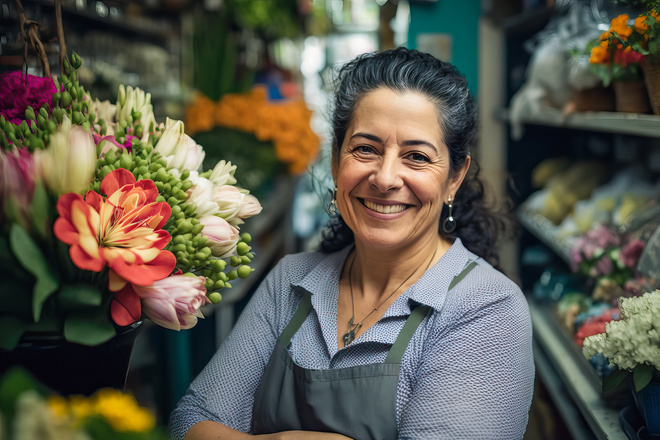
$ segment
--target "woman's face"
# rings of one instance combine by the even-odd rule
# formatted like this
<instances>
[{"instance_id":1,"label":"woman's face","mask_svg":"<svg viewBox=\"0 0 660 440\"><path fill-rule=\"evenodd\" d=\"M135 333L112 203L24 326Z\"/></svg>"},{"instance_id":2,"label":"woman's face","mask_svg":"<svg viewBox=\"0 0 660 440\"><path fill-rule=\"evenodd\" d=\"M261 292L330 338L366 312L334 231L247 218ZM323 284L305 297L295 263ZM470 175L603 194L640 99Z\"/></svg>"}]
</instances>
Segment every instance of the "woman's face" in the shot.
<instances>
[{"instance_id":1,"label":"woman's face","mask_svg":"<svg viewBox=\"0 0 660 440\"><path fill-rule=\"evenodd\" d=\"M372 247L395 248L418 245L437 238L443 203L456 193L469 166L469 156L463 169L450 177L450 160L434 104L422 94L411 92L397 92L387 88L380 88L365 95L359 102L340 151L338 161L333 161L333 174L337 188L337 206L344 220L354 233L356 241Z\"/></svg>"}]
</instances>

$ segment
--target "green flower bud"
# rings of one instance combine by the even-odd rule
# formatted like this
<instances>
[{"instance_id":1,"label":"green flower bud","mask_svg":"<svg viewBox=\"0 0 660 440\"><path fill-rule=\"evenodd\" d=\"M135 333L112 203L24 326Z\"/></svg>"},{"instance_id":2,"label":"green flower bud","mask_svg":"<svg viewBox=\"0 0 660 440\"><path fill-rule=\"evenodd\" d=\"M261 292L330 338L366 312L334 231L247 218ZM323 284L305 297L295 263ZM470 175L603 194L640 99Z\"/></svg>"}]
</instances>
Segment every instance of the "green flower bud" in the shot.
<instances>
[{"instance_id":1,"label":"green flower bud","mask_svg":"<svg viewBox=\"0 0 660 440\"><path fill-rule=\"evenodd\" d=\"M186 242L185 238L184 237L180 235L176 235L172 240L173 243L176 244L185 244Z\"/></svg>"},{"instance_id":2,"label":"green flower bud","mask_svg":"<svg viewBox=\"0 0 660 440\"><path fill-rule=\"evenodd\" d=\"M131 156L129 153L125 152L120 156L120 167L123 168L128 169L132 162Z\"/></svg>"},{"instance_id":3,"label":"green flower bud","mask_svg":"<svg viewBox=\"0 0 660 440\"><path fill-rule=\"evenodd\" d=\"M106 177L112 170L109 165L106 165L102 167L101 172L101 177L102 179Z\"/></svg>"},{"instance_id":4,"label":"green flower bud","mask_svg":"<svg viewBox=\"0 0 660 440\"><path fill-rule=\"evenodd\" d=\"M236 270L232 270L227 273L227 276L229 280L233 280L237 278L238 276L237 272Z\"/></svg>"},{"instance_id":5,"label":"green flower bud","mask_svg":"<svg viewBox=\"0 0 660 440\"><path fill-rule=\"evenodd\" d=\"M25 111L25 115L28 120L35 120L36 118L35 113L32 107L30 106L28 106Z\"/></svg>"},{"instance_id":6,"label":"green flower bud","mask_svg":"<svg viewBox=\"0 0 660 440\"><path fill-rule=\"evenodd\" d=\"M252 271L254 271L254 269L249 266L246 265L242 265L237 269L237 273L240 278L247 278Z\"/></svg>"},{"instance_id":7,"label":"green flower bud","mask_svg":"<svg viewBox=\"0 0 660 440\"><path fill-rule=\"evenodd\" d=\"M245 256L241 256L240 259L242 264L250 264L251 262L251 258L247 257L247 255L243 255Z\"/></svg>"},{"instance_id":8,"label":"green flower bud","mask_svg":"<svg viewBox=\"0 0 660 440\"><path fill-rule=\"evenodd\" d=\"M205 282L204 285L207 290L207 291L212 289L214 284L214 280L210 279L212 278L207 277Z\"/></svg>"},{"instance_id":9,"label":"green flower bud","mask_svg":"<svg viewBox=\"0 0 660 440\"><path fill-rule=\"evenodd\" d=\"M214 290L218 290L227 287L232 287L227 283L223 282L222 280L219 280L215 282L213 288Z\"/></svg>"},{"instance_id":10,"label":"green flower bud","mask_svg":"<svg viewBox=\"0 0 660 440\"><path fill-rule=\"evenodd\" d=\"M172 207L172 214L179 214L177 213L181 212L181 208L180 205L175 205L177 206Z\"/></svg>"},{"instance_id":11,"label":"green flower bud","mask_svg":"<svg viewBox=\"0 0 660 440\"><path fill-rule=\"evenodd\" d=\"M215 291L210 293L207 296L212 303L216 304L220 302L222 298L222 296L219 292ZM219 283L222 283L222 287L218 287L219 289L224 288L224 282L223 284L221 280Z\"/></svg>"},{"instance_id":12,"label":"green flower bud","mask_svg":"<svg viewBox=\"0 0 660 440\"><path fill-rule=\"evenodd\" d=\"M185 252L186 250L186 244L182 243L178 243L180 244L175 244L172 248L172 252ZM178 236L177 235L177 239L179 237L183 238L184 237Z\"/></svg>"},{"instance_id":13,"label":"green flower bud","mask_svg":"<svg viewBox=\"0 0 660 440\"><path fill-rule=\"evenodd\" d=\"M76 125L80 125L84 122L86 121L86 120L83 114L78 111L74 111L74 112L72 115L72 122Z\"/></svg>"},{"instance_id":14,"label":"green flower bud","mask_svg":"<svg viewBox=\"0 0 660 440\"><path fill-rule=\"evenodd\" d=\"M180 179L183 180L187 180L190 175L190 171L188 170L184 170L181 175Z\"/></svg>"},{"instance_id":15,"label":"green flower bud","mask_svg":"<svg viewBox=\"0 0 660 440\"><path fill-rule=\"evenodd\" d=\"M174 206L178 205L179 201L179 200L174 197L169 197L167 200L167 202L171 207ZM190 224L190 230L192 230L192 224ZM182 232L185 233L190 231L185 231L187 232Z\"/></svg>"},{"instance_id":16,"label":"green flower bud","mask_svg":"<svg viewBox=\"0 0 660 440\"><path fill-rule=\"evenodd\" d=\"M224 282L224 288L232 288L232 285L230 283L226 282Z\"/></svg>"},{"instance_id":17,"label":"green flower bud","mask_svg":"<svg viewBox=\"0 0 660 440\"><path fill-rule=\"evenodd\" d=\"M165 198L161 195L159 194L157 197L156 201L159 202L166 202Z\"/></svg>"},{"instance_id":18,"label":"green flower bud","mask_svg":"<svg viewBox=\"0 0 660 440\"><path fill-rule=\"evenodd\" d=\"M248 253L244 255L251 260L254 259L255 255L253 254L255 253L249 252Z\"/></svg>"},{"instance_id":19,"label":"green flower bud","mask_svg":"<svg viewBox=\"0 0 660 440\"><path fill-rule=\"evenodd\" d=\"M246 254L251 248L247 243L243 242L239 242L236 247L238 255L241 256Z\"/></svg>"},{"instance_id":20,"label":"green flower bud","mask_svg":"<svg viewBox=\"0 0 660 440\"><path fill-rule=\"evenodd\" d=\"M248 244L252 241L252 237L251 236L248 232L243 232L245 233L240 234L241 241L242 241Z\"/></svg>"},{"instance_id":21,"label":"green flower bud","mask_svg":"<svg viewBox=\"0 0 660 440\"><path fill-rule=\"evenodd\" d=\"M50 134L54 133L55 132L57 128L57 124L53 121L52 120L48 120L46 126L47 124L47 129Z\"/></svg>"},{"instance_id":22,"label":"green flower bud","mask_svg":"<svg viewBox=\"0 0 660 440\"><path fill-rule=\"evenodd\" d=\"M226 261L221 259L216 259L218 260L214 260L215 265L217 270L220 271L224 271L224 270L226 267Z\"/></svg>"},{"instance_id":23,"label":"green flower bud","mask_svg":"<svg viewBox=\"0 0 660 440\"><path fill-rule=\"evenodd\" d=\"M81 65L81 59L79 55L75 52L73 52L72 56L72 60L71 62L73 66L75 69L79 69Z\"/></svg>"},{"instance_id":24,"label":"green flower bud","mask_svg":"<svg viewBox=\"0 0 660 440\"><path fill-rule=\"evenodd\" d=\"M113 163L116 161L116 156L115 151L111 149L112 150L110 150L106 152L104 157L108 164Z\"/></svg>"},{"instance_id":25,"label":"green flower bud","mask_svg":"<svg viewBox=\"0 0 660 440\"><path fill-rule=\"evenodd\" d=\"M194 214L197 208L197 205L194 203L189 203L191 204L187 204L186 209L185 207L184 213L188 216L190 216Z\"/></svg>"},{"instance_id":26,"label":"green flower bud","mask_svg":"<svg viewBox=\"0 0 660 440\"><path fill-rule=\"evenodd\" d=\"M196 235L201 233L205 225L197 223L199 224L193 224L192 234ZM193 220L197 220L195 219L191 219L191 221Z\"/></svg>"},{"instance_id":27,"label":"green flower bud","mask_svg":"<svg viewBox=\"0 0 660 440\"><path fill-rule=\"evenodd\" d=\"M39 114L36 119L37 119L37 124L41 129L45 129L46 127L46 119L40 114Z\"/></svg>"},{"instance_id":28,"label":"green flower bud","mask_svg":"<svg viewBox=\"0 0 660 440\"><path fill-rule=\"evenodd\" d=\"M242 264L241 261L240 257L235 256L231 256L229 260L229 264L234 267L240 266Z\"/></svg>"},{"instance_id":29,"label":"green flower bud","mask_svg":"<svg viewBox=\"0 0 660 440\"><path fill-rule=\"evenodd\" d=\"M199 260L202 261L206 260L207 256L202 252L198 252L194 254L194 257Z\"/></svg>"},{"instance_id":30,"label":"green flower bud","mask_svg":"<svg viewBox=\"0 0 660 440\"><path fill-rule=\"evenodd\" d=\"M229 278L225 272L221 272L217 275L220 277L218 278L222 280L226 283L229 279Z\"/></svg>"},{"instance_id":31,"label":"green flower bud","mask_svg":"<svg viewBox=\"0 0 660 440\"><path fill-rule=\"evenodd\" d=\"M68 91L64 91L61 95L60 103L61 107L66 108L67 108L71 105L72 101L72 97L70 93Z\"/></svg>"}]
</instances>

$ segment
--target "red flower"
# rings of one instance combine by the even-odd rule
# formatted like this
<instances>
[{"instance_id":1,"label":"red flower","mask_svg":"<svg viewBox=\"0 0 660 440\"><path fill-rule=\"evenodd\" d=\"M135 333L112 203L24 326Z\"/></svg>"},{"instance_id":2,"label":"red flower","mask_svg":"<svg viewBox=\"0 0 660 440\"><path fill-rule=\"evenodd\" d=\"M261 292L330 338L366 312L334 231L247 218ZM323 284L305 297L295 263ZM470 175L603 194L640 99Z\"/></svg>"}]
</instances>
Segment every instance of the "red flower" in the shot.
<instances>
[{"instance_id":1,"label":"red flower","mask_svg":"<svg viewBox=\"0 0 660 440\"><path fill-rule=\"evenodd\" d=\"M54 232L58 239L70 245L69 252L73 262L81 269L98 272L109 266L109 287L111 291L119 291L128 283L140 286L147 286L170 275L175 268L176 260L172 253L162 249L169 243L171 236L166 230L160 229L170 217L171 209L166 202L156 202L158 191L153 181L149 180L136 181L132 173L124 169L117 169L106 176L101 184L100 190L107 198L93 191L89 191L84 198L78 194L68 193L60 197L57 206L60 217L55 221Z\"/></svg>"}]
</instances>

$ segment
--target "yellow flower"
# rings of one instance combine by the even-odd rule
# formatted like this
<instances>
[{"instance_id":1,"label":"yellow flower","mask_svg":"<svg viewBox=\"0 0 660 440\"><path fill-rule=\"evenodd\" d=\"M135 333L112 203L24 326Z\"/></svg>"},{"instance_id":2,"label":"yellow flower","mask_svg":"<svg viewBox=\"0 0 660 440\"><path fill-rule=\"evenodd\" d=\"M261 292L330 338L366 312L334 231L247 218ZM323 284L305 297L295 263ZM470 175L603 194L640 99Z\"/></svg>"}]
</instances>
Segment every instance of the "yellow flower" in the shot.
<instances>
[{"instance_id":1,"label":"yellow flower","mask_svg":"<svg viewBox=\"0 0 660 440\"><path fill-rule=\"evenodd\" d=\"M155 418L150 412L139 406L135 399L130 395L114 389L102 389L95 393L93 397L95 412L105 418L108 422L116 431L129 432L143 432L152 430L155 425Z\"/></svg>"}]
</instances>

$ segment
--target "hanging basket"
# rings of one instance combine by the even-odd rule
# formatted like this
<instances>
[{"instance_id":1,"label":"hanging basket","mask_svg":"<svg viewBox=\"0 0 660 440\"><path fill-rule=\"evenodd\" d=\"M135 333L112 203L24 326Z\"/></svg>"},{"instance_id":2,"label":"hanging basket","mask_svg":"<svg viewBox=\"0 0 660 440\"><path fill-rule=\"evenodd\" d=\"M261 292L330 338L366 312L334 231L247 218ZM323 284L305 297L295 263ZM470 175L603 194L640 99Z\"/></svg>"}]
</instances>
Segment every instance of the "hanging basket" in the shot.
<instances>
[{"instance_id":1,"label":"hanging basket","mask_svg":"<svg viewBox=\"0 0 660 440\"><path fill-rule=\"evenodd\" d=\"M653 113L657 115L660 114L660 62L646 62L643 67L644 77L648 95Z\"/></svg>"},{"instance_id":2,"label":"hanging basket","mask_svg":"<svg viewBox=\"0 0 660 440\"><path fill-rule=\"evenodd\" d=\"M615 94L616 112L639 113L647 113L651 110L648 93L644 81L614 81L613 84Z\"/></svg>"}]
</instances>

